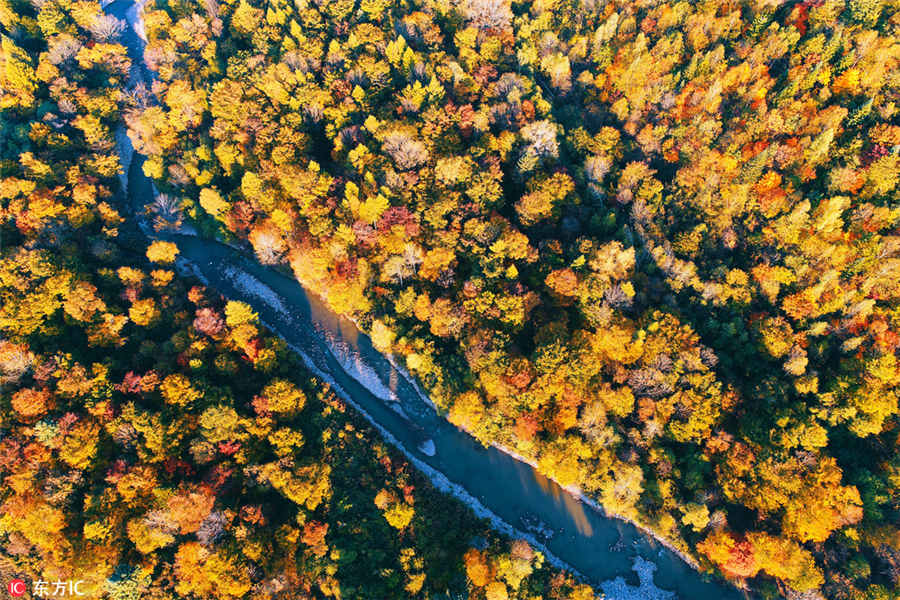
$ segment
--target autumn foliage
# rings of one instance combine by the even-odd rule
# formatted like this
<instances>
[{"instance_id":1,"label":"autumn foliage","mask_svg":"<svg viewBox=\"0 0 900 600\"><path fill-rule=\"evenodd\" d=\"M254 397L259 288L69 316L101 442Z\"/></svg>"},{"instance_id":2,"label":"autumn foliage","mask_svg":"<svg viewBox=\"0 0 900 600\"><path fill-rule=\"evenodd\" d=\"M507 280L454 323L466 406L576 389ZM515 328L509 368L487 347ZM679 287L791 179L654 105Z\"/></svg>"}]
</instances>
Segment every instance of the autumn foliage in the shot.
<instances>
[{"instance_id":1,"label":"autumn foliage","mask_svg":"<svg viewBox=\"0 0 900 600\"><path fill-rule=\"evenodd\" d=\"M493 532L462 505L437 491L301 365L300 359L263 328L248 305L230 301L171 270L178 248L170 242L146 243L125 215L115 131L123 126L122 112L148 106L147 90L127 88L130 63L126 49L115 40L124 25L103 13L98 1L0 1L0 461L0 574L32 581L82 580L86 597L115 599L214 598L419 598L468 590L463 558L473 539L485 541L490 557L506 554L515 543ZM563 600L576 582L558 570L543 566L519 582L522 593ZM183 126L197 128L200 115L183 102L190 89L175 87L166 107L180 107ZM157 199L157 225L175 226L179 205L163 196ZM397 495L385 515L373 501L384 488ZM222 199L205 193L203 207L226 213ZM159 120L154 142L167 149L166 120ZM256 14L245 2L241 10L251 22Z\"/></svg>"},{"instance_id":2,"label":"autumn foliage","mask_svg":"<svg viewBox=\"0 0 900 600\"><path fill-rule=\"evenodd\" d=\"M898 306L900 259L898 236L898 12L896 4L874 0L781 2L593 2L589 1L289 3L242 2L154 4L147 11L147 62L158 75L157 101L128 115L130 138L149 158L144 170L183 204L200 231L245 244L263 263L288 266L303 284L372 333L377 348L399 354L451 420L485 442L500 443L535 461L544 472L597 498L611 511L639 521L728 577L752 579L758 588L859 598L896 589L900 575L897 533ZM786 559L765 565L761 557L770 551Z\"/></svg>"}]
</instances>

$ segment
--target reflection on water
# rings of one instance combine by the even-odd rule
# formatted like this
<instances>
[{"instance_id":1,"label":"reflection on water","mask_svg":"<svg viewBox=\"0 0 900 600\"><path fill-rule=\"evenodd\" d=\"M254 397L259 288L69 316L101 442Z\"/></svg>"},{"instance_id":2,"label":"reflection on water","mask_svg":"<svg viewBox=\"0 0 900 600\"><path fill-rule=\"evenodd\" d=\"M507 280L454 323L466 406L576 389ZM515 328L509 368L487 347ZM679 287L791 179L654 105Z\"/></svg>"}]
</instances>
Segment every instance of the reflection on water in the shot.
<instances>
[{"instance_id":1,"label":"reflection on water","mask_svg":"<svg viewBox=\"0 0 900 600\"><path fill-rule=\"evenodd\" d=\"M399 380L399 374L395 368L391 368L389 375L389 389L396 394Z\"/></svg>"},{"instance_id":2,"label":"reflection on water","mask_svg":"<svg viewBox=\"0 0 900 600\"><path fill-rule=\"evenodd\" d=\"M359 352L359 330L351 320L332 311L325 301L315 293L308 295L312 321L323 331L327 331L334 337L345 343L354 351Z\"/></svg>"},{"instance_id":3,"label":"reflection on water","mask_svg":"<svg viewBox=\"0 0 900 600\"><path fill-rule=\"evenodd\" d=\"M537 471L533 469L530 472L538 486L547 494L551 495L556 506L562 507L571 518L578 533L586 537L590 537L594 534L586 513L584 504L579 501L569 493L565 492L562 488Z\"/></svg>"}]
</instances>

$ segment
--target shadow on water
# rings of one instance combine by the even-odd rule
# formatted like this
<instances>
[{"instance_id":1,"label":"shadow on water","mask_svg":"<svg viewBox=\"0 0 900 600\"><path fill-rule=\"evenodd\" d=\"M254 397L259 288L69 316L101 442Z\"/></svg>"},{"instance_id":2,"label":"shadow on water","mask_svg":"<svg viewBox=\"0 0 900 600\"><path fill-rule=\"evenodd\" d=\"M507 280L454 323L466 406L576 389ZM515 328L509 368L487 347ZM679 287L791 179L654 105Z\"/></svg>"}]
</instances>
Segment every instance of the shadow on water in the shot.
<instances>
[{"instance_id":1,"label":"shadow on water","mask_svg":"<svg viewBox=\"0 0 900 600\"><path fill-rule=\"evenodd\" d=\"M272 329L303 355L309 365L338 387L346 397L365 412L370 420L415 460L436 483L469 500L470 504L490 511L499 527L514 535L526 535L604 590L610 599L742 600L743 594L725 583L709 581L677 556L630 524L607 516L584 503L528 465L492 447L486 447L436 413L405 376L397 371L388 359L374 349L370 339L349 320L333 313L319 298L308 294L296 280L242 255L239 251L220 243L192 236L151 234L177 243L181 256L214 288L225 296L249 303ZM153 197L153 188L141 169L143 158L135 155L128 171L128 192L131 216L130 230L135 238L142 238L134 218ZM107 12L133 24L132 1L118 0L106 7ZM141 59L144 44L130 26L122 37L134 59ZM433 452L420 450L425 440L433 443ZM640 578L641 588L633 587Z\"/></svg>"}]
</instances>

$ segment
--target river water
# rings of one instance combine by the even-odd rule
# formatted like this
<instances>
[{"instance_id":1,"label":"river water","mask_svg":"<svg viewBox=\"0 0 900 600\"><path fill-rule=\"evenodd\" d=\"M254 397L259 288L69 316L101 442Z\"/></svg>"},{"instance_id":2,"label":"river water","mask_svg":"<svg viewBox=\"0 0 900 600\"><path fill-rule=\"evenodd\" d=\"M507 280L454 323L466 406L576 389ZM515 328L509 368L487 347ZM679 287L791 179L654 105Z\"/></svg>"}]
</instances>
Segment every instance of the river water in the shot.
<instances>
[{"instance_id":1,"label":"river water","mask_svg":"<svg viewBox=\"0 0 900 600\"><path fill-rule=\"evenodd\" d=\"M264 323L302 355L311 369L334 386L341 396L357 409L438 486L457 496L507 534L528 539L558 565L574 570L613 600L740 600L745 595L725 582L708 580L678 556L633 525L597 511L525 463L491 446L487 448L437 414L407 377L393 366L350 321L331 312L316 296L307 293L297 281L248 257L238 250L215 241L189 235L159 234L136 226L135 214L153 199L154 189L141 169L143 158L126 150L122 155L127 168L130 226L126 228L132 238L148 236L173 241L179 246L181 263L226 297L246 302L255 309ZM122 37L134 62L141 64L134 75L145 78L149 75L142 65L143 42L132 27L137 20L132 0L118 0L106 6L106 11L130 23Z\"/></svg>"}]
</instances>

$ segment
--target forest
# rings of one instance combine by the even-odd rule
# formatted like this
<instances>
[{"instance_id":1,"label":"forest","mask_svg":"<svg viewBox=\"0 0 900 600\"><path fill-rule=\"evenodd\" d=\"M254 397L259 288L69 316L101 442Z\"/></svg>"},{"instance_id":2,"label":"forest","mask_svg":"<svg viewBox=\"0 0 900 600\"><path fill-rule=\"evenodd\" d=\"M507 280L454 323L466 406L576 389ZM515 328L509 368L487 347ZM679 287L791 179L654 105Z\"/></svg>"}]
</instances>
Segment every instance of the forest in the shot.
<instances>
[{"instance_id":1,"label":"forest","mask_svg":"<svg viewBox=\"0 0 900 600\"><path fill-rule=\"evenodd\" d=\"M898 408L900 325L900 243L899 6L882 0L763 0L686 2L565 0L315 0L159 0L146 6L147 64L157 75L148 105L124 112L132 141L149 158L144 170L202 233L245 246L263 263L288 270L338 312L354 318L383 351L400 356L451 421L481 440L522 454L563 485L577 486L609 510L653 529L712 570L762 593L831 598L895 598L900 592Z\"/></svg>"},{"instance_id":2,"label":"forest","mask_svg":"<svg viewBox=\"0 0 900 600\"><path fill-rule=\"evenodd\" d=\"M436 489L325 384L313 378L297 355L264 328L248 304L229 300L177 270L177 246L163 241L136 249L119 209L121 191L114 132L124 126L124 115L138 108L140 96L125 87L130 64L125 47L115 41L123 24L103 14L97 1L1 2L0 16L3 32L0 62L0 431L0 573L4 587L13 577L32 581L83 580L80 592L88 597L127 600L283 598L539 598L583 600L594 597L591 588L552 566L529 543L500 536L464 506Z\"/></svg>"},{"instance_id":3,"label":"forest","mask_svg":"<svg viewBox=\"0 0 900 600\"><path fill-rule=\"evenodd\" d=\"M144 9L150 88L122 90L128 60L94 2L0 0L3 39L2 238L3 425L7 464L4 511L71 518L46 498L78 496L86 519L115 504L120 523L84 522L120 534L135 513L168 515L168 525L143 516L114 547L138 557L183 586L188 567L228 569L201 542L161 543L176 533L168 499L183 497L188 471L215 491L213 471L241 473L241 487L261 484L299 506L292 533L326 521L307 505L330 453L364 453L347 433L318 441L324 431L343 431L335 401L306 379L294 382L314 420L272 409L267 385L281 385L293 358L242 309L195 290L172 274L172 247L151 247L148 266L135 270L116 248L113 130L120 118L161 193L146 215L160 230L190 223L203 235L241 246L262 263L288 272L405 363L449 420L482 441L521 454L562 485L579 489L613 514L640 523L718 574L764 597L888 600L900 597L900 105L900 6L895 0L609 0L150 0ZM464 535L448 532L455 562L437 561L423 585L443 585L466 553L469 593L494 599L517 593L511 583L486 586L499 567L476 569ZM296 573L326 597L336 550L324 550L318 561L299 562ZM533 594L591 594L535 567ZM27 543L7 518L1 531L21 549L57 547L51 532ZM129 501L119 482L143 467L147 477ZM95 348L119 344L134 348L106 365ZM481 559L500 566L508 542L498 540ZM270 523L255 535L288 557ZM400 493L387 488L378 502L397 514ZM253 536L254 524L227 522L228 534ZM396 552L389 557L398 579L413 577ZM397 485L400 475L382 469L372 485ZM108 456L114 446L132 452L120 468ZM232 484L215 503L244 502ZM77 385L54 373L80 373ZM235 505L211 514L243 515ZM195 399L172 407L165 396Z\"/></svg>"}]
</instances>

